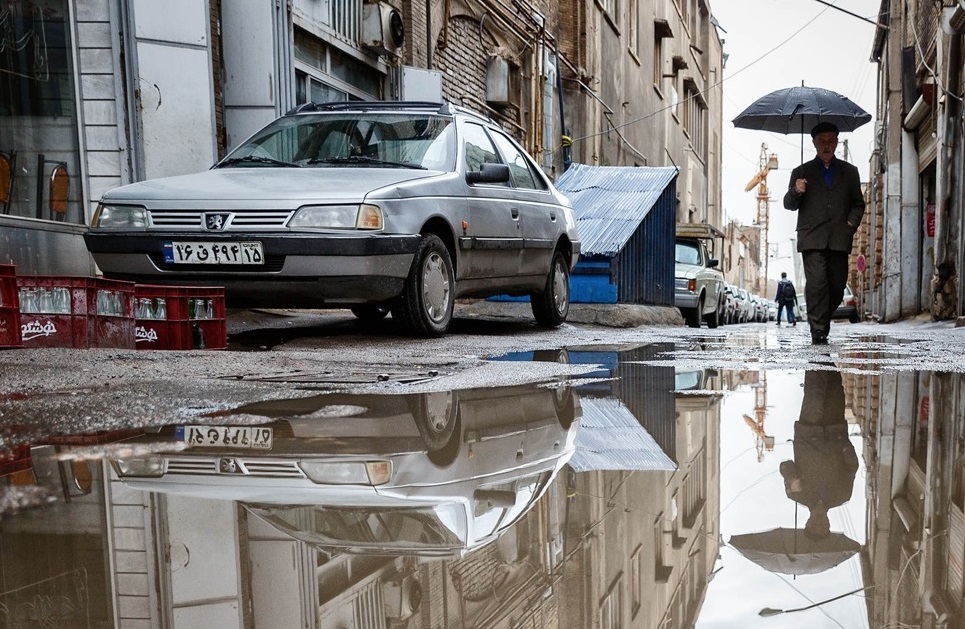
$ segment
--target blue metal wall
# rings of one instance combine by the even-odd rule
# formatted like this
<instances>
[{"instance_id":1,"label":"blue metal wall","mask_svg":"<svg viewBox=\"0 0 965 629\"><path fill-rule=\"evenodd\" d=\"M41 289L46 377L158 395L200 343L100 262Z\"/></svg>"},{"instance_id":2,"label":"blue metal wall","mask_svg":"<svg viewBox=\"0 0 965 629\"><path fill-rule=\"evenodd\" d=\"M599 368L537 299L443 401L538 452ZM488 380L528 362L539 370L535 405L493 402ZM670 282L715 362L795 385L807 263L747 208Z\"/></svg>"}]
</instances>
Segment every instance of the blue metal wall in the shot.
<instances>
[{"instance_id":1,"label":"blue metal wall","mask_svg":"<svg viewBox=\"0 0 965 629\"><path fill-rule=\"evenodd\" d=\"M669 183L654 206L641 223L630 239L613 261L613 273L618 295L617 302L663 306L672 306L674 302L674 260L676 209L676 180Z\"/></svg>"}]
</instances>

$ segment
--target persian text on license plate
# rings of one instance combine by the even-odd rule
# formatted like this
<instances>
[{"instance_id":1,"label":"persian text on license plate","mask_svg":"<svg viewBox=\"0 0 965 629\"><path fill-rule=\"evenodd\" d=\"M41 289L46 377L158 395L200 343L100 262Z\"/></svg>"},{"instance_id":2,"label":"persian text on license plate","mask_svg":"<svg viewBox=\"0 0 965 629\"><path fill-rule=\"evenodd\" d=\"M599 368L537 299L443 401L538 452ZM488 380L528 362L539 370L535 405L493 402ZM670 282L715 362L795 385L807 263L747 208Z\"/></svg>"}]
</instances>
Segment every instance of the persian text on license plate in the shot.
<instances>
[{"instance_id":1,"label":"persian text on license plate","mask_svg":"<svg viewBox=\"0 0 965 629\"><path fill-rule=\"evenodd\" d=\"M250 426L239 427L231 426L178 426L176 430L176 438L190 446L205 446L258 449L271 449L273 440L273 428Z\"/></svg>"},{"instance_id":2,"label":"persian text on license plate","mask_svg":"<svg viewBox=\"0 0 965 629\"><path fill-rule=\"evenodd\" d=\"M190 242L167 241L163 242L163 255L165 262L176 264L247 265L260 265L264 264L263 248L261 242L217 242L195 241Z\"/></svg>"}]
</instances>

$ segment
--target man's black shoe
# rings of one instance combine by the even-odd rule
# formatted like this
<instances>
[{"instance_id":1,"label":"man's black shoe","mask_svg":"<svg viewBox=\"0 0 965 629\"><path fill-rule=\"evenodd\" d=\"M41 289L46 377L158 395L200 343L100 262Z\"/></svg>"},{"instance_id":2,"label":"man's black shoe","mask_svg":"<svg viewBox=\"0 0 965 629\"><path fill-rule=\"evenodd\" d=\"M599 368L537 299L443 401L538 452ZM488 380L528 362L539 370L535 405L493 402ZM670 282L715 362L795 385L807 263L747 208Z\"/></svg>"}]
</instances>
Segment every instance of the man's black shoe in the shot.
<instances>
[{"instance_id":1,"label":"man's black shoe","mask_svg":"<svg viewBox=\"0 0 965 629\"><path fill-rule=\"evenodd\" d=\"M827 345L828 341L827 336L821 333L817 333L812 336L812 345Z\"/></svg>"}]
</instances>

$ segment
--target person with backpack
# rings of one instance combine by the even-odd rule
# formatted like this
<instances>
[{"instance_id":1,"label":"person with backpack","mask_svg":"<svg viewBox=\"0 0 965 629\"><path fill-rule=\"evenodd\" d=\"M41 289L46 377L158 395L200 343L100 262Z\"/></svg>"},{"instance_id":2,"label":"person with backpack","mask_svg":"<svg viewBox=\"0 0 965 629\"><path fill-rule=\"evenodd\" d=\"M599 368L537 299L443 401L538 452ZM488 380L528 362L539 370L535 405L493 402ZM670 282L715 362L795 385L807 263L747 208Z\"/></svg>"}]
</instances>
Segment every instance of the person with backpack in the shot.
<instances>
[{"instance_id":1,"label":"person with backpack","mask_svg":"<svg viewBox=\"0 0 965 629\"><path fill-rule=\"evenodd\" d=\"M796 299L796 291L792 282L787 279L787 272L782 272L780 281L777 287L777 291L775 299L778 305L777 318L777 325L781 326L782 310L786 309L788 322L793 326L796 326L794 310Z\"/></svg>"}]
</instances>

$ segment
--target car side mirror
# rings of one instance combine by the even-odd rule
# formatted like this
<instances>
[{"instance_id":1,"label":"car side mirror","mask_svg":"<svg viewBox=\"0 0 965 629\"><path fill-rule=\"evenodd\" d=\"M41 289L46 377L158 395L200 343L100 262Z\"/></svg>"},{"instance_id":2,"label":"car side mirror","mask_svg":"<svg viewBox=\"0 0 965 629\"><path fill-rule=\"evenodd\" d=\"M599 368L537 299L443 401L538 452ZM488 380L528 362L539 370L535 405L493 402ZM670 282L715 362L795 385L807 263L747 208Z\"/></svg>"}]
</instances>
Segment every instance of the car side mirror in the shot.
<instances>
[{"instance_id":1,"label":"car side mirror","mask_svg":"<svg viewBox=\"0 0 965 629\"><path fill-rule=\"evenodd\" d=\"M496 184L509 182L510 175L509 166L505 164L487 163L482 163L479 171L471 171L466 174L466 179L468 184L491 183Z\"/></svg>"},{"instance_id":2,"label":"car side mirror","mask_svg":"<svg viewBox=\"0 0 965 629\"><path fill-rule=\"evenodd\" d=\"M720 264L718 259L709 259L707 263L707 267L710 268L716 267Z\"/></svg>"}]
</instances>

